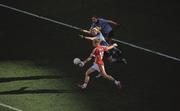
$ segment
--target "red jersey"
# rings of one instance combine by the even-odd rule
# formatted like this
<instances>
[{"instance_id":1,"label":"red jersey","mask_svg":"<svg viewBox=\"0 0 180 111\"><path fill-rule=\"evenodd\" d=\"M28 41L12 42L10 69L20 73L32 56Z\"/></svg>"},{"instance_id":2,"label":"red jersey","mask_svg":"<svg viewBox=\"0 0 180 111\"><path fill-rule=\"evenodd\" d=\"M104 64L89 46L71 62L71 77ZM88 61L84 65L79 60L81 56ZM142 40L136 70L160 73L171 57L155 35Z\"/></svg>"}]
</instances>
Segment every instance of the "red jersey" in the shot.
<instances>
[{"instance_id":1,"label":"red jersey","mask_svg":"<svg viewBox=\"0 0 180 111\"><path fill-rule=\"evenodd\" d=\"M104 52L107 51L107 47L105 46L98 45L93 51L93 55L95 58L95 63L100 64L98 65L103 65L104 64L103 60Z\"/></svg>"}]
</instances>

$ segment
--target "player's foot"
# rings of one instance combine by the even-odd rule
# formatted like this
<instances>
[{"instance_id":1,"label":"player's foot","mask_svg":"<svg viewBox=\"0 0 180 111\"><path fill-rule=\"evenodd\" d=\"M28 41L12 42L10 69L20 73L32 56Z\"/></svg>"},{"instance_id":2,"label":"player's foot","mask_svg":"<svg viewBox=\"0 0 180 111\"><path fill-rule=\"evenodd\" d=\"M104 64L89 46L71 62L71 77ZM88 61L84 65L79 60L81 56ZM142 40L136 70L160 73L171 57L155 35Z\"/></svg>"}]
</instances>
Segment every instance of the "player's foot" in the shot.
<instances>
[{"instance_id":1,"label":"player's foot","mask_svg":"<svg viewBox=\"0 0 180 111\"><path fill-rule=\"evenodd\" d=\"M124 58L120 59L117 59L116 63L120 63L127 64L127 60Z\"/></svg>"},{"instance_id":2,"label":"player's foot","mask_svg":"<svg viewBox=\"0 0 180 111\"><path fill-rule=\"evenodd\" d=\"M127 61L124 57L121 61L125 64L127 64Z\"/></svg>"},{"instance_id":3,"label":"player's foot","mask_svg":"<svg viewBox=\"0 0 180 111\"><path fill-rule=\"evenodd\" d=\"M99 78L101 77L101 74L98 74L98 75L94 77Z\"/></svg>"},{"instance_id":4,"label":"player's foot","mask_svg":"<svg viewBox=\"0 0 180 111\"><path fill-rule=\"evenodd\" d=\"M121 81L115 81L115 85L120 89L122 88L122 86L120 82Z\"/></svg>"},{"instance_id":5,"label":"player's foot","mask_svg":"<svg viewBox=\"0 0 180 111\"><path fill-rule=\"evenodd\" d=\"M86 89L86 86L84 85L80 85L79 83L78 87L82 89Z\"/></svg>"}]
</instances>

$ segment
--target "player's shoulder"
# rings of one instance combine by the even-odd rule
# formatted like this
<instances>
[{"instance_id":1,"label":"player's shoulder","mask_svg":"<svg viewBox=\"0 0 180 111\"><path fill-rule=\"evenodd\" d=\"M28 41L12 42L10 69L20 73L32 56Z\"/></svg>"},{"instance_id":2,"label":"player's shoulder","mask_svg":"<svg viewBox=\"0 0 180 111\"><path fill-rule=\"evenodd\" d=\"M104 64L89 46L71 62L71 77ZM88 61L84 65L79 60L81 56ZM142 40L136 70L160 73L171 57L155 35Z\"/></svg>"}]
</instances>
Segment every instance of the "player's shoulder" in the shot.
<instances>
[{"instance_id":1,"label":"player's shoulder","mask_svg":"<svg viewBox=\"0 0 180 111\"><path fill-rule=\"evenodd\" d=\"M98 48L99 47L95 47L92 52L95 52Z\"/></svg>"},{"instance_id":2,"label":"player's shoulder","mask_svg":"<svg viewBox=\"0 0 180 111\"><path fill-rule=\"evenodd\" d=\"M107 22L109 20L102 18L97 19L101 22Z\"/></svg>"},{"instance_id":3,"label":"player's shoulder","mask_svg":"<svg viewBox=\"0 0 180 111\"><path fill-rule=\"evenodd\" d=\"M102 21L100 20L104 21L106 19L102 18L97 19L99 20Z\"/></svg>"},{"instance_id":4,"label":"player's shoulder","mask_svg":"<svg viewBox=\"0 0 180 111\"><path fill-rule=\"evenodd\" d=\"M97 46L99 47L96 49L101 51L106 49L106 46L105 46L99 45L101 46Z\"/></svg>"},{"instance_id":5,"label":"player's shoulder","mask_svg":"<svg viewBox=\"0 0 180 111\"><path fill-rule=\"evenodd\" d=\"M93 50L93 52L94 52L100 49L100 46L96 46Z\"/></svg>"},{"instance_id":6,"label":"player's shoulder","mask_svg":"<svg viewBox=\"0 0 180 111\"><path fill-rule=\"evenodd\" d=\"M106 48L106 46L100 45L100 48Z\"/></svg>"}]
</instances>

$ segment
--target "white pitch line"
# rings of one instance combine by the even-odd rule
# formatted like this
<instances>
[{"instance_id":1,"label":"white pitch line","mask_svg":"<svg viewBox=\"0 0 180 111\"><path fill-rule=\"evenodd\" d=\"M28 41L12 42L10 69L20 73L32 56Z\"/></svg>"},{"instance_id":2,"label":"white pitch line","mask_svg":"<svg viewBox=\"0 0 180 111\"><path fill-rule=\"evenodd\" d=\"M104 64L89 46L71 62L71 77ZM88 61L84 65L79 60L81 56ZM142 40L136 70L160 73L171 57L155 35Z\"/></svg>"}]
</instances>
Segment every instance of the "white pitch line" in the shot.
<instances>
[{"instance_id":1,"label":"white pitch line","mask_svg":"<svg viewBox=\"0 0 180 111\"><path fill-rule=\"evenodd\" d=\"M175 57L170 56L166 54L165 54L155 51L145 48L139 46L129 43L115 39L112 40L126 45L133 47L134 48L135 48L148 52L161 56L168 58L173 60L178 61L180 62L180 59Z\"/></svg>"},{"instance_id":2,"label":"white pitch line","mask_svg":"<svg viewBox=\"0 0 180 111\"><path fill-rule=\"evenodd\" d=\"M21 110L12 106L6 104L0 103L0 106L5 107L12 110L17 111L24 111L22 110Z\"/></svg>"},{"instance_id":3,"label":"white pitch line","mask_svg":"<svg viewBox=\"0 0 180 111\"><path fill-rule=\"evenodd\" d=\"M15 11L18 12L28 15L38 18L51 22L57 24L72 28L78 30L82 29L75 26L71 25L65 23L50 19L46 17L40 16L36 14L31 13L26 11L15 8L2 4L0 4L1 7L7 8Z\"/></svg>"},{"instance_id":4,"label":"white pitch line","mask_svg":"<svg viewBox=\"0 0 180 111\"><path fill-rule=\"evenodd\" d=\"M26 11L15 8L2 4L0 4L0 6L8 9L14 10L14 11L22 13L28 15L41 19L57 24L65 26L71 28L78 30L82 29L81 28L71 25L61 22L45 17L34 14ZM180 62L180 58L174 57L160 52L151 50L146 48L141 47L130 43L115 39L113 39L113 40L122 44L124 44L132 47L135 48L148 52L164 57Z\"/></svg>"}]
</instances>

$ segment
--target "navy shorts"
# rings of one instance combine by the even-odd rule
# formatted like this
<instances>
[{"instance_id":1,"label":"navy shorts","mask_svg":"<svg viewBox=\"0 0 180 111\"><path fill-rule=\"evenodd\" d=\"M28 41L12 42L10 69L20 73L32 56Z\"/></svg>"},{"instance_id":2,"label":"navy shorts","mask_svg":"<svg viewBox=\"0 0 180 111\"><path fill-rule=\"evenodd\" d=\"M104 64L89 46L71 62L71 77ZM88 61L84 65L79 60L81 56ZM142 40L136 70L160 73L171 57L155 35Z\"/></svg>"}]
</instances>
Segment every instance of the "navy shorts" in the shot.
<instances>
[{"instance_id":1,"label":"navy shorts","mask_svg":"<svg viewBox=\"0 0 180 111\"><path fill-rule=\"evenodd\" d=\"M103 33L103 34L105 38L111 38L115 35L114 34L113 30L108 33Z\"/></svg>"}]
</instances>

